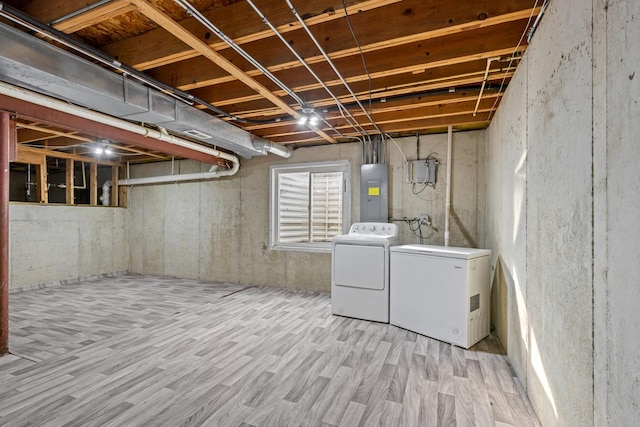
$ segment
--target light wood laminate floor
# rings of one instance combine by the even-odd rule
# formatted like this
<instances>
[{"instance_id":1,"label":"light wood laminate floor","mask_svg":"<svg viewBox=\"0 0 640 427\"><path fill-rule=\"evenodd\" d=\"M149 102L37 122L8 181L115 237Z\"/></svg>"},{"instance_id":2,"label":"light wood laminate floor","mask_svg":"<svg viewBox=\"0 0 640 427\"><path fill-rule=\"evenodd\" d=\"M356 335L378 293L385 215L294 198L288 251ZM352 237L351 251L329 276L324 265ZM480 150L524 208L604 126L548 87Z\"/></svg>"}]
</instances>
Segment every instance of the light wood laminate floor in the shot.
<instances>
[{"instance_id":1,"label":"light wood laminate floor","mask_svg":"<svg viewBox=\"0 0 640 427\"><path fill-rule=\"evenodd\" d=\"M514 378L505 356L491 351L492 339L484 340L470 352L390 325L331 316L329 294L154 277L124 275L79 283L10 294L10 355L0 358L0 426L42 425L55 426L290 426L539 426L519 383Z\"/></svg>"}]
</instances>

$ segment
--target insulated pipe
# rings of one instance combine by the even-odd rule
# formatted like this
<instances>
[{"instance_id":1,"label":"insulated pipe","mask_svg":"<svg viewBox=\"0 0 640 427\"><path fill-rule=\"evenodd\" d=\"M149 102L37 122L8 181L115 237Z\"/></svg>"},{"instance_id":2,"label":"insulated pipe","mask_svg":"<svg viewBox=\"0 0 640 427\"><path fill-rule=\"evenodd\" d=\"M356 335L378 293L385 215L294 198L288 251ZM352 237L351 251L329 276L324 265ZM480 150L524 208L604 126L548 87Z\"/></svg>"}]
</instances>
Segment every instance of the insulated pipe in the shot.
<instances>
[{"instance_id":1,"label":"insulated pipe","mask_svg":"<svg viewBox=\"0 0 640 427\"><path fill-rule=\"evenodd\" d=\"M225 176L230 176L235 174L239 168L239 164L234 164L232 169L221 171L217 171L218 167L217 165L212 166L210 170L206 172L186 174L170 175L124 179L118 181L119 185L131 186L136 185L171 183L186 181L207 180L218 178Z\"/></svg>"},{"instance_id":2,"label":"insulated pipe","mask_svg":"<svg viewBox=\"0 0 640 427\"><path fill-rule=\"evenodd\" d=\"M11 118L9 113L5 112L0 112L0 356L8 353L9 327L9 214L9 166L11 139L16 136L11 131Z\"/></svg>"},{"instance_id":3,"label":"insulated pipe","mask_svg":"<svg viewBox=\"0 0 640 427\"><path fill-rule=\"evenodd\" d=\"M233 170L237 171L239 167L239 160L236 156L198 144L192 142L157 130L134 124L127 121L80 107L1 82L0 81L0 94L19 99L27 102L82 118L90 120L143 136L155 139L226 160L232 163L232 167L228 170Z\"/></svg>"},{"instance_id":4,"label":"insulated pipe","mask_svg":"<svg viewBox=\"0 0 640 427\"><path fill-rule=\"evenodd\" d=\"M110 188L112 185L112 181L110 180L106 180L102 187L102 194L99 198L103 206L109 206L110 204Z\"/></svg>"},{"instance_id":5,"label":"insulated pipe","mask_svg":"<svg viewBox=\"0 0 640 427\"><path fill-rule=\"evenodd\" d=\"M445 197L445 209L444 244L445 247L449 246L449 240L450 234L449 230L450 226L450 211L451 203L450 199L451 187L452 149L452 127L450 124L448 127L447 154L446 184Z\"/></svg>"}]
</instances>

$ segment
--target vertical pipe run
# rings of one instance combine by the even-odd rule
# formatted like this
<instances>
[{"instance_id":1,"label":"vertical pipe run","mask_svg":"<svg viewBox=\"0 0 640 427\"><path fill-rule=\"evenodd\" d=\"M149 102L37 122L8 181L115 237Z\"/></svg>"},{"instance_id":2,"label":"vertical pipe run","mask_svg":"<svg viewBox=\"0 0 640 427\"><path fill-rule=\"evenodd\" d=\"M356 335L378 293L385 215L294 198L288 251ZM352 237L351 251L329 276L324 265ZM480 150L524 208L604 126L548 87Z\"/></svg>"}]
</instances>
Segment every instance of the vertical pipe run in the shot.
<instances>
[{"instance_id":1,"label":"vertical pipe run","mask_svg":"<svg viewBox=\"0 0 640 427\"><path fill-rule=\"evenodd\" d=\"M444 242L445 247L449 246L449 234L450 223L451 191L451 187L452 147L452 127L450 124L448 127L447 156L446 183L445 208L445 219Z\"/></svg>"},{"instance_id":2,"label":"vertical pipe run","mask_svg":"<svg viewBox=\"0 0 640 427\"><path fill-rule=\"evenodd\" d=\"M8 317L9 311L9 158L11 143L11 138L15 136L11 130L11 118L8 112L0 112L0 356L8 353L9 325L9 321Z\"/></svg>"}]
</instances>

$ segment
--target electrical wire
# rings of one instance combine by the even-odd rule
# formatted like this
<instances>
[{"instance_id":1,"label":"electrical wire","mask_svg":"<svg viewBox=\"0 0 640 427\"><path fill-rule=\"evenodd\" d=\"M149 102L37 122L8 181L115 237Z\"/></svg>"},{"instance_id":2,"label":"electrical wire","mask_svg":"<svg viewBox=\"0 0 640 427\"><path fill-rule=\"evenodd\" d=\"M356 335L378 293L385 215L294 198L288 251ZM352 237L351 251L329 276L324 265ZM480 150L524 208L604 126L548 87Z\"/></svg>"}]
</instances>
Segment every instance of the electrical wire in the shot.
<instances>
[{"instance_id":1,"label":"electrical wire","mask_svg":"<svg viewBox=\"0 0 640 427\"><path fill-rule=\"evenodd\" d=\"M390 139L395 145L402 156L405 163L407 162L407 159L401 148L397 142L387 133L386 132L386 137Z\"/></svg>"},{"instance_id":2,"label":"electrical wire","mask_svg":"<svg viewBox=\"0 0 640 427\"><path fill-rule=\"evenodd\" d=\"M257 69L283 90L290 96L302 107L305 105L304 101L265 67L243 49L221 30L216 26L199 11L187 0L174 0L174 2L183 8L186 12L197 20L201 24L212 32Z\"/></svg>"},{"instance_id":3,"label":"electrical wire","mask_svg":"<svg viewBox=\"0 0 640 427\"><path fill-rule=\"evenodd\" d=\"M534 15L534 12L540 0L535 0L534 4L532 8L531 13L528 20L523 32L514 50L508 63L507 68L504 75L499 88L498 93L502 92L507 76L511 69L512 64L515 56L523 41L528 31L528 29ZM500 99L501 98L497 96L491 108L488 116L487 121L490 121L494 114L496 106Z\"/></svg>"},{"instance_id":4,"label":"electrical wire","mask_svg":"<svg viewBox=\"0 0 640 427\"><path fill-rule=\"evenodd\" d=\"M385 133L380 129L375 121L364 107L356 95L346 81L326 52L319 43L317 39L310 30L300 15L292 4L290 0L285 0L288 6L309 37L311 39L322 55L327 63L332 69L343 85L349 92L355 101L367 117L371 124L375 127L379 134ZM182 0L173 0L177 2Z\"/></svg>"},{"instance_id":5,"label":"electrical wire","mask_svg":"<svg viewBox=\"0 0 640 427\"><path fill-rule=\"evenodd\" d=\"M366 134L366 130L362 127L355 117L345 108L340 101L320 78L312 69L310 66L286 40L277 29L251 0L247 0L247 2L254 10L262 20L280 40L307 70L312 76L325 90L335 102L342 116L351 127L363 136ZM345 115L345 112L349 117L348 119Z\"/></svg>"},{"instance_id":6,"label":"electrical wire","mask_svg":"<svg viewBox=\"0 0 640 427\"><path fill-rule=\"evenodd\" d=\"M361 57L363 67L368 79L368 90L369 110L371 113L372 109L372 81L361 46L358 40L352 25L345 0L342 0L343 9L344 11L346 20Z\"/></svg>"},{"instance_id":7,"label":"electrical wire","mask_svg":"<svg viewBox=\"0 0 640 427\"><path fill-rule=\"evenodd\" d=\"M12 7L0 2L0 15L21 26L56 42L95 61L121 72L124 78L130 76L142 83L188 105L198 104L215 113L234 121L249 124L268 124L283 121L282 117L264 120L245 119L227 112L205 101L190 94L156 80L133 68L126 65L98 50L59 31L40 22Z\"/></svg>"}]
</instances>

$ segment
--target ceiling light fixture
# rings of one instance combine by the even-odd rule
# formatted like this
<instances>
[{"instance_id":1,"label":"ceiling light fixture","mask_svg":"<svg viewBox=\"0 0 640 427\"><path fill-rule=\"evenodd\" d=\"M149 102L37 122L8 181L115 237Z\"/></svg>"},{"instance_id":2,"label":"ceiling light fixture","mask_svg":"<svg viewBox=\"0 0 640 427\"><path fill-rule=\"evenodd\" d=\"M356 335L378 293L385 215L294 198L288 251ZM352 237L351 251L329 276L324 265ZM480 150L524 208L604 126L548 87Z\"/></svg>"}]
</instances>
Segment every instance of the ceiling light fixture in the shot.
<instances>
[{"instance_id":1,"label":"ceiling light fixture","mask_svg":"<svg viewBox=\"0 0 640 427\"><path fill-rule=\"evenodd\" d=\"M308 123L309 125L314 127L318 125L320 119L313 106L309 105L303 105L300 116L298 117L297 122L298 125L304 125Z\"/></svg>"}]
</instances>

